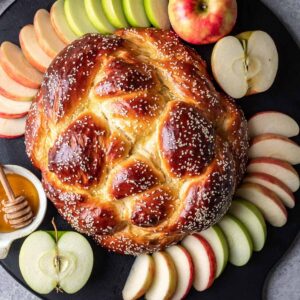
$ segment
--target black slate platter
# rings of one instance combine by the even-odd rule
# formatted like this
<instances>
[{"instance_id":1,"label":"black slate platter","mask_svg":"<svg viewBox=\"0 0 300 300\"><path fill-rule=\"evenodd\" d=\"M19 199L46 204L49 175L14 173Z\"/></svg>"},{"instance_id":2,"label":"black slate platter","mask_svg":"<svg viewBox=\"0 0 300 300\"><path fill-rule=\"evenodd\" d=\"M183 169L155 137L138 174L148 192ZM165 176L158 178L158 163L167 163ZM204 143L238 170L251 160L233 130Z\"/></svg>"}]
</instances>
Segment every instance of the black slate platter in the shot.
<instances>
[{"instance_id":1,"label":"black slate platter","mask_svg":"<svg viewBox=\"0 0 300 300\"><path fill-rule=\"evenodd\" d=\"M281 111L290 115L300 124L300 98L299 94L300 86L300 50L287 31L274 15L258 0L238 0L239 12L238 21L233 33L239 33L243 31L260 29L268 32L274 39L278 48L280 60L279 72L276 81L271 89L265 93L245 98L239 102L247 117L264 110L274 110ZM214 299L231 300L237 299L254 300L262 298L263 285L268 273L274 264L281 258L293 241L300 228L300 206L298 202L296 207L289 211L289 217L288 222L283 228L279 229L268 227L268 236L265 248L259 253L255 253L250 261L246 266L239 268L228 265L224 273L209 290L199 293L194 290L190 292L187 299L197 299L210 300ZM74 295L58 294L54 292L42 297L46 299L94 299L111 300L122 299L121 292L134 258L129 256L123 256L108 252L97 246L91 241L94 251L95 263L92 275L86 286L80 291ZM9 40L18 44L18 33L22 26L32 22L34 14L39 7L49 9L54 1L48 0L33 1L29 0L17 0L0 18L0 41ZM19 138L14 140L0 140L0 162L7 164L15 164L24 166L39 175L38 171L33 168L25 154L24 140ZM18 265L18 258L19 250L23 240L14 242L9 255L1 264L22 284L28 288L21 277ZM70 229L68 225L59 217L49 201L47 215L40 229L51 229L50 219L54 216L60 230ZM200 53L209 63L212 46L207 46L197 47ZM300 143L300 138L296 137L295 141ZM300 191L295 196L300 199Z\"/></svg>"}]
</instances>

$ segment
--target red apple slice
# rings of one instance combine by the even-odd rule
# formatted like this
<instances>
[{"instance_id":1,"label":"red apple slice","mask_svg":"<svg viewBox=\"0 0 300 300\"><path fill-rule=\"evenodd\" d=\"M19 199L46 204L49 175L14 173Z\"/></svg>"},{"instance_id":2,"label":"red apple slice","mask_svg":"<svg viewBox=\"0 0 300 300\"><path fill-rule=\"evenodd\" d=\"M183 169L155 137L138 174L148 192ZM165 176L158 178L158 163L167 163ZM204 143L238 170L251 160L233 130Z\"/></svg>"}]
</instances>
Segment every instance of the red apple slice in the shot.
<instances>
[{"instance_id":1,"label":"red apple slice","mask_svg":"<svg viewBox=\"0 0 300 300\"><path fill-rule=\"evenodd\" d=\"M122 292L123 298L125 300L132 300L137 299L143 296L147 291L152 283L155 269L154 261L151 255L143 254L136 258L126 281L124 288Z\"/></svg>"},{"instance_id":2,"label":"red apple slice","mask_svg":"<svg viewBox=\"0 0 300 300\"><path fill-rule=\"evenodd\" d=\"M18 83L30 88L39 88L43 78L43 75L30 64L26 59L19 47L9 42L3 42L1 45L1 51L0 62L3 68L8 75Z\"/></svg>"},{"instance_id":3,"label":"red apple slice","mask_svg":"<svg viewBox=\"0 0 300 300\"><path fill-rule=\"evenodd\" d=\"M280 112L272 111L265 111L258 113L253 116L249 119L248 124L249 135L252 137L267 133L278 134L283 136L290 137L297 136L299 133L299 127L296 121L289 116Z\"/></svg>"},{"instance_id":4,"label":"red apple slice","mask_svg":"<svg viewBox=\"0 0 300 300\"><path fill-rule=\"evenodd\" d=\"M5 138L10 139L19 137L23 135L24 135L25 131L26 117L22 117L24 118L14 119L8 119L0 118L0 138Z\"/></svg>"},{"instance_id":5,"label":"red apple slice","mask_svg":"<svg viewBox=\"0 0 300 300\"><path fill-rule=\"evenodd\" d=\"M161 251L153 254L153 258L155 263L155 272L153 281L150 287L145 296L146 300L155 300L159 299L162 300L166 300L171 298L176 288L177 282L177 275L175 266L173 261L170 255L167 252Z\"/></svg>"},{"instance_id":6,"label":"red apple slice","mask_svg":"<svg viewBox=\"0 0 300 300\"><path fill-rule=\"evenodd\" d=\"M11 100L1 95L0 96L0 117L2 118L13 119L20 118L26 115L28 112L30 108L31 104L31 102L20 102Z\"/></svg>"},{"instance_id":7,"label":"red apple slice","mask_svg":"<svg viewBox=\"0 0 300 300\"><path fill-rule=\"evenodd\" d=\"M282 201L287 207L292 208L295 206L295 198L291 190L281 181L275 177L271 175L263 173L250 173L244 178L243 182L248 182L257 183L273 191Z\"/></svg>"},{"instance_id":8,"label":"red apple slice","mask_svg":"<svg viewBox=\"0 0 300 300\"><path fill-rule=\"evenodd\" d=\"M8 76L0 64L0 95L1 95L8 98L12 100L23 101L30 101L34 98L37 93L38 90L29 88L22 85L18 83Z\"/></svg>"},{"instance_id":9,"label":"red apple slice","mask_svg":"<svg viewBox=\"0 0 300 300\"><path fill-rule=\"evenodd\" d=\"M57 0L52 6L50 11L50 15L51 23L56 33L62 41L66 44L72 43L72 42L78 38L74 32L73 32L68 23L65 15L64 8L64 0Z\"/></svg>"},{"instance_id":10,"label":"red apple slice","mask_svg":"<svg viewBox=\"0 0 300 300\"><path fill-rule=\"evenodd\" d=\"M285 225L287 221L287 212L283 204L276 194L267 188L259 184L255 183L244 183L236 190L236 195L252 203L257 206L262 213L264 217L272 226L277 227L281 227Z\"/></svg>"},{"instance_id":11,"label":"red apple slice","mask_svg":"<svg viewBox=\"0 0 300 300\"><path fill-rule=\"evenodd\" d=\"M33 25L26 25L26 26L22 28L19 35L19 39L22 50L24 55L31 65L40 71L40 72L45 73L52 61L52 58L47 55L40 46L38 42L36 34Z\"/></svg>"},{"instance_id":12,"label":"red apple slice","mask_svg":"<svg viewBox=\"0 0 300 300\"><path fill-rule=\"evenodd\" d=\"M185 298L192 286L194 278L194 268L191 256L185 248L179 245L175 245L166 249L167 253L171 256L175 265L177 273L177 286L175 291L172 297L171 296L171 300L180 300Z\"/></svg>"},{"instance_id":13,"label":"red apple slice","mask_svg":"<svg viewBox=\"0 0 300 300\"><path fill-rule=\"evenodd\" d=\"M288 162L292 164L300 164L300 147L295 143L289 139L283 136L275 134L263 134L256 137L252 140L251 145L249 151L249 158L266 157L270 157L283 160Z\"/></svg>"},{"instance_id":14,"label":"red apple slice","mask_svg":"<svg viewBox=\"0 0 300 300\"><path fill-rule=\"evenodd\" d=\"M60 39L57 35L53 28L51 24L49 12L44 9L41 9L36 12L34 19L34 27L38 40L39 43L41 47L46 53L48 55L52 58L54 58L66 45Z\"/></svg>"},{"instance_id":15,"label":"red apple slice","mask_svg":"<svg viewBox=\"0 0 300 300\"><path fill-rule=\"evenodd\" d=\"M297 171L288 163L277 159L265 157L260 157L262 158L252 159L247 168L247 172L252 173L258 172L268 174L277 178L290 188L292 192L294 192L299 189L300 183L299 177Z\"/></svg>"},{"instance_id":16,"label":"red apple slice","mask_svg":"<svg viewBox=\"0 0 300 300\"><path fill-rule=\"evenodd\" d=\"M192 257L195 273L193 285L197 291L203 291L209 288L213 283L215 278L216 270L216 259L213 251L211 247L207 241L201 236L196 234L194 235L190 235L185 238L182 242L182 244L187 250Z\"/></svg>"}]
</instances>

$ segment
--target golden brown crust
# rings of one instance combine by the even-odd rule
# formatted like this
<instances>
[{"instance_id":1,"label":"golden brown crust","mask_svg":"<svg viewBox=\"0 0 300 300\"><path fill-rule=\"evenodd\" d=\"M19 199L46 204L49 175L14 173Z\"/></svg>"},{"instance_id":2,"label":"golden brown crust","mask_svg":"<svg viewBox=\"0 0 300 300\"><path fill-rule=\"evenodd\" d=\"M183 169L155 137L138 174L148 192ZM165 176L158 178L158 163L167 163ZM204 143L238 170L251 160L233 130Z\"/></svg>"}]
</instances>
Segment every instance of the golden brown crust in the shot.
<instances>
[{"instance_id":1,"label":"golden brown crust","mask_svg":"<svg viewBox=\"0 0 300 300\"><path fill-rule=\"evenodd\" d=\"M230 98L217 92L210 80L205 63L195 51L182 44L173 32L154 29L129 29L117 31L115 36L105 36L90 34L76 41L61 52L48 70L38 96L35 100L28 117L26 132L26 150L34 165L41 170L45 189L61 215L77 230L92 236L103 246L118 253L133 254L156 251L177 242L191 232L204 229L216 223L228 209L237 183L244 173L247 159L248 138L245 118Z\"/></svg>"}]
</instances>

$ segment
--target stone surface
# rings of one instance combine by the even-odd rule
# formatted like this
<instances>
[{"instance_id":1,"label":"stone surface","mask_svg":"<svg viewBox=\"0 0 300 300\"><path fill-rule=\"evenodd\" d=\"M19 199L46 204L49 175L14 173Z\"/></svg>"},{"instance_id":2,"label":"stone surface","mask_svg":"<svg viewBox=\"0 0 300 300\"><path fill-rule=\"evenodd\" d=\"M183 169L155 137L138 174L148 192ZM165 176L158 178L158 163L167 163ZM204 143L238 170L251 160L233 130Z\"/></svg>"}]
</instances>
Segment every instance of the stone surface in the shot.
<instances>
[{"instance_id":1,"label":"stone surface","mask_svg":"<svg viewBox=\"0 0 300 300\"><path fill-rule=\"evenodd\" d=\"M277 265L271 273L266 283L264 291L264 299L269 300L280 300L284 299L293 300L300 300L300 234L296 239L292 248ZM266 5L270 7L286 26L290 30L299 46L300 46L300 0L262 0ZM31 294L20 285L0 266L0 300L37 300L38 298ZM3 3L8 0L0 0L0 10Z\"/></svg>"}]
</instances>

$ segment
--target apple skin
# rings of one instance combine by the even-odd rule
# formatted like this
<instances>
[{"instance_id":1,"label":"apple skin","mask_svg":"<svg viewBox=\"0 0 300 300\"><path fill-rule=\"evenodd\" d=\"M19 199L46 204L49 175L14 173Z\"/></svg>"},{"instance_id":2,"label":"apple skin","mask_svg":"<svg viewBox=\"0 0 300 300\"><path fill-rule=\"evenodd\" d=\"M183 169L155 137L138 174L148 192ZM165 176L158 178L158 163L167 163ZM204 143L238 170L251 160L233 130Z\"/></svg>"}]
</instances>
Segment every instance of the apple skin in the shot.
<instances>
[{"instance_id":1,"label":"apple skin","mask_svg":"<svg viewBox=\"0 0 300 300\"><path fill-rule=\"evenodd\" d=\"M251 173L250 173L244 178L243 182L251 182L260 184L272 190L283 202L287 207L292 208L295 206L295 199L294 195L290 189L281 181L275 177L271 175L263 173L255 172Z\"/></svg>"},{"instance_id":2,"label":"apple skin","mask_svg":"<svg viewBox=\"0 0 300 300\"><path fill-rule=\"evenodd\" d=\"M212 248L205 238L199 235L195 234L193 236L197 238L205 249L207 254L210 266L210 274L208 282L206 288L207 289L211 287L215 279L216 269L216 259Z\"/></svg>"},{"instance_id":3,"label":"apple skin","mask_svg":"<svg viewBox=\"0 0 300 300\"><path fill-rule=\"evenodd\" d=\"M23 117L27 115L27 112L18 114L8 114L0 112L0 118L9 119L18 119Z\"/></svg>"},{"instance_id":4,"label":"apple skin","mask_svg":"<svg viewBox=\"0 0 300 300\"><path fill-rule=\"evenodd\" d=\"M23 136L25 132L25 127L26 117L21 118L15 119L0 118L0 138L11 139L17 138Z\"/></svg>"},{"instance_id":5,"label":"apple skin","mask_svg":"<svg viewBox=\"0 0 300 300\"><path fill-rule=\"evenodd\" d=\"M23 136L24 134L14 136L10 136L2 135L0 133L0 139L13 139L18 138Z\"/></svg>"},{"instance_id":6,"label":"apple skin","mask_svg":"<svg viewBox=\"0 0 300 300\"><path fill-rule=\"evenodd\" d=\"M186 262L189 267L189 273L188 284L187 284L182 296L181 295L181 299L185 298L189 292L193 284L194 276L194 267L191 255L189 253L183 246L179 245L175 245L168 248L167 247L166 252L170 255L174 262L177 272L178 276L178 280L177 289L176 289L174 294L171 299L173 300L178 299L178 290L177 290L179 286L180 275L183 276L187 274L182 275L182 274L179 275L180 268L179 267L177 268L179 261L178 253L175 253L181 251L181 256L182 254L185 258L184 264ZM182 259L181 262L182 264Z\"/></svg>"},{"instance_id":7,"label":"apple skin","mask_svg":"<svg viewBox=\"0 0 300 300\"><path fill-rule=\"evenodd\" d=\"M0 95L1 95L15 101L32 101L34 97L26 97L26 96L24 97L17 95L14 94L9 91L5 90L4 88L0 87Z\"/></svg>"},{"instance_id":8,"label":"apple skin","mask_svg":"<svg viewBox=\"0 0 300 300\"><path fill-rule=\"evenodd\" d=\"M34 89L38 89L40 87L43 77L43 75L28 62L23 53L20 47L12 43L8 42L2 42L0 49L0 62L3 69L9 77L18 83L26 87Z\"/></svg>"},{"instance_id":9,"label":"apple skin","mask_svg":"<svg viewBox=\"0 0 300 300\"><path fill-rule=\"evenodd\" d=\"M286 162L278 159L267 157L261 157L250 160L247 169L247 173L251 173L255 172L264 173L275 177L281 181L289 188L294 192L298 190L300 186L300 181L299 176L297 172L293 167L293 166Z\"/></svg>"},{"instance_id":10,"label":"apple skin","mask_svg":"<svg viewBox=\"0 0 300 300\"><path fill-rule=\"evenodd\" d=\"M235 25L237 17L237 5L236 0L208 0L204 1L200 0L170 0L168 8L168 11L171 24L175 32L184 40L193 44L209 44L215 42L229 33ZM208 6L201 11L201 5Z\"/></svg>"}]
</instances>

